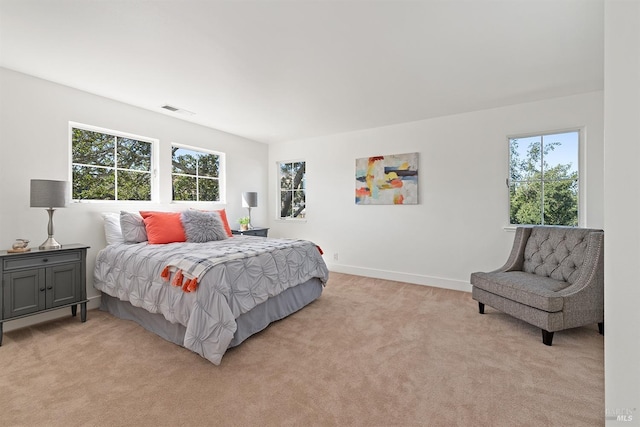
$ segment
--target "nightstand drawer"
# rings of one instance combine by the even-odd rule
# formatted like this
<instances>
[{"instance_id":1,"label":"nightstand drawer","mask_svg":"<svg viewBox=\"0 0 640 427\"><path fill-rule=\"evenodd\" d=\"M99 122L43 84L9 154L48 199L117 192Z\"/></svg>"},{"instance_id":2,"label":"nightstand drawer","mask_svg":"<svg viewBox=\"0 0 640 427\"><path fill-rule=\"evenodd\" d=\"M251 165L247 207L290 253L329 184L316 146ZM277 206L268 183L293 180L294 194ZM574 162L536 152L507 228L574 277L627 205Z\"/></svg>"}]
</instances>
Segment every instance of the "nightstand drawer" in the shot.
<instances>
[{"instance_id":1,"label":"nightstand drawer","mask_svg":"<svg viewBox=\"0 0 640 427\"><path fill-rule=\"evenodd\" d=\"M81 251L66 251L63 253L54 253L40 254L32 256L9 257L3 259L3 269L6 273L8 271L26 268L39 267L77 261L77 262L81 262Z\"/></svg>"},{"instance_id":2,"label":"nightstand drawer","mask_svg":"<svg viewBox=\"0 0 640 427\"><path fill-rule=\"evenodd\" d=\"M261 237L267 237L269 228L251 228L253 229L245 230L231 230L234 235L256 236Z\"/></svg>"}]
</instances>

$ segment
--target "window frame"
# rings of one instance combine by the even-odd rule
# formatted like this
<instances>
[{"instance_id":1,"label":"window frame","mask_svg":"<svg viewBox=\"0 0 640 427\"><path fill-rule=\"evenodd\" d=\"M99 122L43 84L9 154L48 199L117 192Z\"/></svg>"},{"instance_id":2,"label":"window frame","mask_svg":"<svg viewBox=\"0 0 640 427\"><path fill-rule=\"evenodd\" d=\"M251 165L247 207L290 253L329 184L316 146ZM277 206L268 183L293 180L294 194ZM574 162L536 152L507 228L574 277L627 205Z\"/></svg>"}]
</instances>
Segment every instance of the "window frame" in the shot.
<instances>
[{"instance_id":1,"label":"window frame","mask_svg":"<svg viewBox=\"0 0 640 427\"><path fill-rule=\"evenodd\" d=\"M277 196L275 218L277 221L294 222L306 222L307 218L307 204L308 200L307 195L307 161L304 159L295 159L291 160L276 161L276 198ZM282 190L280 182L281 178L281 164L293 164L295 163L304 163L305 170L303 180L304 184L300 190L304 192L305 208L305 214L303 218L289 216L285 217L281 217L282 204ZM288 191L295 191L293 190L285 190Z\"/></svg>"},{"instance_id":2,"label":"window frame","mask_svg":"<svg viewBox=\"0 0 640 427\"><path fill-rule=\"evenodd\" d=\"M170 143L169 176L170 174L171 203L203 203L226 204L226 154L222 152L175 142ZM201 153L208 154L212 154L218 156L219 160L218 171L218 184L219 200L174 200L173 185L173 178L174 174L172 165L173 147L176 147ZM185 176L194 176L188 174L178 174ZM198 175L195 175L196 179L198 179ZM207 177L208 180L213 177Z\"/></svg>"},{"instance_id":3,"label":"window frame","mask_svg":"<svg viewBox=\"0 0 640 427\"><path fill-rule=\"evenodd\" d=\"M77 122L68 121L68 141L69 165L69 180L73 188L73 168L74 164L73 153L73 130L78 129L86 131L105 134L110 136L124 138L149 143L151 146L150 173L150 179L151 189L150 200L143 200L117 199L117 180L116 183L116 192L114 200L96 199L72 199L71 203L157 203L159 199L159 178L158 174L159 152L159 140L155 138L130 133ZM116 170L127 170L116 165L112 168ZM71 196L73 196L73 190L71 190Z\"/></svg>"},{"instance_id":4,"label":"window frame","mask_svg":"<svg viewBox=\"0 0 640 427\"><path fill-rule=\"evenodd\" d=\"M542 224L515 224L511 222L511 140L536 137L544 138L545 136L569 133L577 133L578 139L577 168L578 177L577 180L577 223L576 227L584 227L585 210L586 204L585 189L585 176L586 176L584 155L585 149L585 136L586 132L584 127L571 127L562 129L540 132L531 132L507 135L506 139L507 147L507 175L506 182L507 204L507 225L504 229L513 230L518 227L540 225Z\"/></svg>"}]
</instances>

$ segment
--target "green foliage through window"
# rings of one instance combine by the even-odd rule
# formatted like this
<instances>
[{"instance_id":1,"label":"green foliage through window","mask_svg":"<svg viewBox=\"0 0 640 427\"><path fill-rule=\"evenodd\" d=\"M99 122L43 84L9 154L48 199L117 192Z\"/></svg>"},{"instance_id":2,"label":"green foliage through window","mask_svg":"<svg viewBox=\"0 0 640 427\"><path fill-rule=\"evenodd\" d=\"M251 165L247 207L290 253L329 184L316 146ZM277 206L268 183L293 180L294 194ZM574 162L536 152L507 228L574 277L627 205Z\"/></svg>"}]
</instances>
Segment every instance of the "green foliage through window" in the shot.
<instances>
[{"instance_id":1,"label":"green foliage through window","mask_svg":"<svg viewBox=\"0 0 640 427\"><path fill-rule=\"evenodd\" d=\"M220 201L220 183L222 155L173 145L172 148L172 179L173 201Z\"/></svg>"},{"instance_id":2,"label":"green foliage through window","mask_svg":"<svg viewBox=\"0 0 640 427\"><path fill-rule=\"evenodd\" d=\"M151 200L152 160L152 143L102 132L78 128L72 128L72 198L76 200Z\"/></svg>"},{"instance_id":3,"label":"green foliage through window","mask_svg":"<svg viewBox=\"0 0 640 427\"><path fill-rule=\"evenodd\" d=\"M578 192L579 174L578 169L579 131L569 132L509 139L510 157L510 175L509 182L510 204L510 224L533 224L578 226Z\"/></svg>"},{"instance_id":4,"label":"green foliage through window","mask_svg":"<svg viewBox=\"0 0 640 427\"><path fill-rule=\"evenodd\" d=\"M306 186L305 182L306 162L302 161L296 162L278 163L279 169L280 197L280 218L294 218L301 219L305 217L306 211Z\"/></svg>"}]
</instances>

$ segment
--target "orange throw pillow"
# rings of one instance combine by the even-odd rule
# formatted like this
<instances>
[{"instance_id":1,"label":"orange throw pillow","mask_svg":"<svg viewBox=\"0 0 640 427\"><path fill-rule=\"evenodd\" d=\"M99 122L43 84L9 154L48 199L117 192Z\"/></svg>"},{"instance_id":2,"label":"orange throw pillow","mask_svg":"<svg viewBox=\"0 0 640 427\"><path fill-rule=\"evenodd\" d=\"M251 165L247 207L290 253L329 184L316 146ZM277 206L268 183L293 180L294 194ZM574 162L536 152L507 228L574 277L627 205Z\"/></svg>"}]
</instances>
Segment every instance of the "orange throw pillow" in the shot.
<instances>
[{"instance_id":1,"label":"orange throw pillow","mask_svg":"<svg viewBox=\"0 0 640 427\"><path fill-rule=\"evenodd\" d=\"M224 228L228 236L229 237L233 237L233 235L230 227L228 221L225 209L223 208L224 209L216 210L220 215L220 217L224 226Z\"/></svg>"},{"instance_id":2,"label":"orange throw pillow","mask_svg":"<svg viewBox=\"0 0 640 427\"><path fill-rule=\"evenodd\" d=\"M142 217L145 225L148 238L149 244L163 244L175 242L186 242L186 236L181 220L181 212L176 212L139 211Z\"/></svg>"}]
</instances>

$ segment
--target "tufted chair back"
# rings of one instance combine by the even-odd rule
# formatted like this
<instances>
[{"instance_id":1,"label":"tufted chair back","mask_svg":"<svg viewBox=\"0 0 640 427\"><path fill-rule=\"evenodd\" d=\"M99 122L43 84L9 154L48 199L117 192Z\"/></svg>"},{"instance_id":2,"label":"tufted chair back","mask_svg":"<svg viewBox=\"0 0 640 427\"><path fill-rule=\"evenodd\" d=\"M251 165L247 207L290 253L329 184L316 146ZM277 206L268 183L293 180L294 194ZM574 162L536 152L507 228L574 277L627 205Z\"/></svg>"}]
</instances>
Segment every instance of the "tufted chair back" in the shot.
<instances>
[{"instance_id":1,"label":"tufted chair back","mask_svg":"<svg viewBox=\"0 0 640 427\"><path fill-rule=\"evenodd\" d=\"M523 271L534 274L549 277L556 280L567 282L571 284L579 277L579 271L585 258L585 253L587 249L589 233L601 230L567 227L556 227L534 226L524 249L524 256Z\"/></svg>"}]
</instances>

